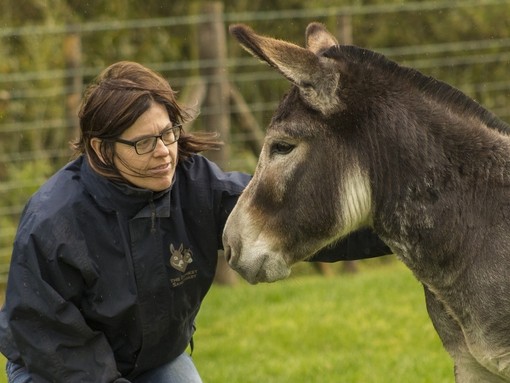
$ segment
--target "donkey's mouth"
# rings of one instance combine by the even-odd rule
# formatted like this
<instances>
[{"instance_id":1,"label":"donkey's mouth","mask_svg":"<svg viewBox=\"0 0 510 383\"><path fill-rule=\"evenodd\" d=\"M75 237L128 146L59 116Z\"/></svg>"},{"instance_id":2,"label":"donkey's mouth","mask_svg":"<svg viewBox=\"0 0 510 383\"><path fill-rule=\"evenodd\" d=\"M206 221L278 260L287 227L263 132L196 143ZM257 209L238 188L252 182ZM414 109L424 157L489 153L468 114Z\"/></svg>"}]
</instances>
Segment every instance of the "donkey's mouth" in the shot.
<instances>
[{"instance_id":1,"label":"donkey's mouth","mask_svg":"<svg viewBox=\"0 0 510 383\"><path fill-rule=\"evenodd\" d=\"M270 256L266 255L262 264L255 276L255 282L250 283L267 282L273 282L287 278L290 274L291 270L281 257L275 257L275 255Z\"/></svg>"},{"instance_id":2,"label":"donkey's mouth","mask_svg":"<svg viewBox=\"0 0 510 383\"><path fill-rule=\"evenodd\" d=\"M280 254L257 253L249 254L245 253L239 254L235 254L230 246L225 246L225 256L231 268L237 272L246 280L251 284L256 284L262 282L272 282L287 278L290 274L291 271L284 259Z\"/></svg>"}]
</instances>

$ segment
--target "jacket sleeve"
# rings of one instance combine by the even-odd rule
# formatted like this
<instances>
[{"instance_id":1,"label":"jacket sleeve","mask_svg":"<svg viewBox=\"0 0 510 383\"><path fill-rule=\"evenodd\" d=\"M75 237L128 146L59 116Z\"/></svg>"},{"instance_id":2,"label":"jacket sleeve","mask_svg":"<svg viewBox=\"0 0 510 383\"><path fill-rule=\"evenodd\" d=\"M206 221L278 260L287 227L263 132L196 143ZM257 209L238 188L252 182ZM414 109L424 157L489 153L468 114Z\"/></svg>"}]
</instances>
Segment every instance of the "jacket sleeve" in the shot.
<instances>
[{"instance_id":1,"label":"jacket sleeve","mask_svg":"<svg viewBox=\"0 0 510 383\"><path fill-rule=\"evenodd\" d=\"M42 230L39 236L25 225L20 225L14 247L6 295L6 303L4 309L13 340L25 365L30 373L34 382L129 382L121 377L117 369L112 350L103 334L92 329L88 326L78 307L73 301L84 279L74 267L60 262L63 255L72 251L56 238L69 235L69 229L65 227L66 222L60 222L58 226ZM42 239L41 234L45 234L47 238Z\"/></svg>"},{"instance_id":2,"label":"jacket sleeve","mask_svg":"<svg viewBox=\"0 0 510 383\"><path fill-rule=\"evenodd\" d=\"M393 254L388 246L370 229L362 229L352 233L337 243L320 251L308 260L314 262L331 262L353 260L359 260Z\"/></svg>"}]
</instances>

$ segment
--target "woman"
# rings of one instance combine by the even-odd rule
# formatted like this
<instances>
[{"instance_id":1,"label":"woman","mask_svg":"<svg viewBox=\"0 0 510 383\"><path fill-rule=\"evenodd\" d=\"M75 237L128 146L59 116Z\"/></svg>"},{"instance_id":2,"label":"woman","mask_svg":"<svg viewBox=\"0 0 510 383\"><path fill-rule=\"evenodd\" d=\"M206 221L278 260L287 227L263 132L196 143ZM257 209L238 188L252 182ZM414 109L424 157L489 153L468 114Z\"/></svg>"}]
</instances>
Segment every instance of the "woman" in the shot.
<instances>
[{"instance_id":1,"label":"woman","mask_svg":"<svg viewBox=\"0 0 510 383\"><path fill-rule=\"evenodd\" d=\"M51 177L29 201L22 215L14 245L5 304L0 315L0 349L8 359L7 370L9 382L155 382L202 382L186 350L192 339L195 318L201 303L213 280L223 226L239 195L249 180L249 176L239 173L226 173L197 153L221 147L212 135L188 135L181 127L190 117L176 102L172 89L160 75L137 63L119 62L106 69L87 90L79 113L81 134L75 145L77 158Z\"/></svg>"}]
</instances>

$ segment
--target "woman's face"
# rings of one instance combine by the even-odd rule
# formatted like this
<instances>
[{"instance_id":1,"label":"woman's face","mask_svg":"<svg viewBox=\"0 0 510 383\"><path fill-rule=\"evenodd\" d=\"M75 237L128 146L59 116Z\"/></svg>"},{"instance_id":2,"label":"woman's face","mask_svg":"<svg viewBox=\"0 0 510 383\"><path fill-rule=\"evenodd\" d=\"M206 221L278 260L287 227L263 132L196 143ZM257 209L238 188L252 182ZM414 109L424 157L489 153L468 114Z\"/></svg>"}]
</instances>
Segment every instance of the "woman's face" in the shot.
<instances>
[{"instance_id":1,"label":"woman's face","mask_svg":"<svg viewBox=\"0 0 510 383\"><path fill-rule=\"evenodd\" d=\"M115 165L124 178L134 185L138 187L155 191L160 191L170 187L175 173L175 168L177 164L178 146L177 141L169 145L165 145L162 140L158 138L154 150L148 153L140 155L136 152L135 147L128 145L119 142L115 143L115 156L114 161ZM132 141L136 141L146 137L160 135L162 131L172 126L169 116L164 106L154 102L151 107L138 118L119 138L123 140Z\"/></svg>"}]
</instances>

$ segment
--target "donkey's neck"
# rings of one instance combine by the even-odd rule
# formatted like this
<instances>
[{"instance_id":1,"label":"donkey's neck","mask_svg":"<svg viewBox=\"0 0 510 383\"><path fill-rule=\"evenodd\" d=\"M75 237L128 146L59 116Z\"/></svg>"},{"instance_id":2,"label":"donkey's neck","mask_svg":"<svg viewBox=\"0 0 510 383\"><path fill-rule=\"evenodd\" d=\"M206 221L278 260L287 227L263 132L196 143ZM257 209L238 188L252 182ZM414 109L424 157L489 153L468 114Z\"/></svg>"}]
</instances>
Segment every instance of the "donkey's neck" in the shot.
<instances>
[{"instance_id":1,"label":"donkey's neck","mask_svg":"<svg viewBox=\"0 0 510 383\"><path fill-rule=\"evenodd\" d=\"M448 283L444 275L454 276L461 272L468 258L476 256L487 241L496 241L503 231L499 229L506 226L510 213L510 139L477 121L468 121L472 126L461 126L457 118L450 116L451 125L433 122L415 134L416 140L403 140L395 146L390 146L392 152L386 152L386 157L390 159L382 175L377 176L374 185L375 209L374 228L393 250L425 283Z\"/></svg>"}]
</instances>

